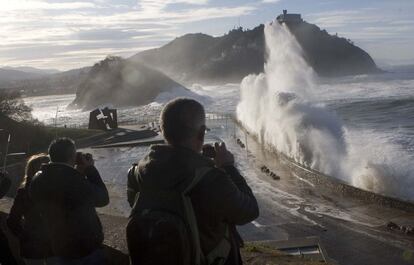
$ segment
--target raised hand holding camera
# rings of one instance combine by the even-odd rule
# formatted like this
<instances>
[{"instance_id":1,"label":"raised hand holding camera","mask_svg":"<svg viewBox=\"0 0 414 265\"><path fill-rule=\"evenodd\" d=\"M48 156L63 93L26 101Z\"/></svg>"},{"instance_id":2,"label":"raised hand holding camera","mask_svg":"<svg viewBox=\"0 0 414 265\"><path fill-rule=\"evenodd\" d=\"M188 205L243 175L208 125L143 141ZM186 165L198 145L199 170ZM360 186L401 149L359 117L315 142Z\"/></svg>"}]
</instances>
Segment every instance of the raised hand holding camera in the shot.
<instances>
[{"instance_id":1,"label":"raised hand holding camera","mask_svg":"<svg viewBox=\"0 0 414 265\"><path fill-rule=\"evenodd\" d=\"M221 143L216 142L214 146L216 155L215 154L214 160L216 167L220 168L226 166L235 164L234 163L234 158L233 154L229 151L228 151L224 142L219 142Z\"/></svg>"},{"instance_id":2,"label":"raised hand holding camera","mask_svg":"<svg viewBox=\"0 0 414 265\"><path fill-rule=\"evenodd\" d=\"M91 166L94 166L94 160L92 154L88 153L85 153L77 152L76 157L76 163L75 167L79 172L84 173L85 169Z\"/></svg>"}]
</instances>

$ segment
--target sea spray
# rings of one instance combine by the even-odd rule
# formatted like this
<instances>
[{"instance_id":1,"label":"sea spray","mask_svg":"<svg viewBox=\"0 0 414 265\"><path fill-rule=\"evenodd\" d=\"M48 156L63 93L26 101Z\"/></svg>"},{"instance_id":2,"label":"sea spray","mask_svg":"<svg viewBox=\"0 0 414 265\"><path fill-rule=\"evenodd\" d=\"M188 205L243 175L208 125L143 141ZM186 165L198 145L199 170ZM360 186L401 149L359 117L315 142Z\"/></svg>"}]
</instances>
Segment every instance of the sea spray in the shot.
<instances>
[{"instance_id":1,"label":"sea spray","mask_svg":"<svg viewBox=\"0 0 414 265\"><path fill-rule=\"evenodd\" d=\"M264 26L268 57L264 73L257 75L250 75L243 79L241 86L241 100L237 108L237 116L247 129L256 134L260 142L271 146L291 157L297 162L331 175L343 178L341 164L346 154L346 145L344 141L344 129L337 116L323 108L312 103L315 74L302 57L302 49L286 26L275 23Z\"/></svg>"},{"instance_id":2,"label":"sea spray","mask_svg":"<svg viewBox=\"0 0 414 265\"><path fill-rule=\"evenodd\" d=\"M278 23L273 23L265 26L265 36L268 56L263 73L256 75L250 75L244 78L240 86L241 99L237 107L237 117L248 130L256 135L264 145L278 150L299 163L329 175L343 180L352 185L379 193L414 201L414 193L413 189L414 179L413 173L414 169L410 159L410 155L397 146L375 137L376 133L349 130L343 124L341 120L337 115L318 103L315 98L317 88L315 74L303 58L303 52L299 44L286 26Z\"/></svg>"},{"instance_id":3,"label":"sea spray","mask_svg":"<svg viewBox=\"0 0 414 265\"><path fill-rule=\"evenodd\" d=\"M343 163L350 183L355 186L378 193L407 200L414 201L414 170L413 155L399 145L389 142L383 134L370 130L347 130L346 137L348 148L348 154L347 158Z\"/></svg>"}]
</instances>

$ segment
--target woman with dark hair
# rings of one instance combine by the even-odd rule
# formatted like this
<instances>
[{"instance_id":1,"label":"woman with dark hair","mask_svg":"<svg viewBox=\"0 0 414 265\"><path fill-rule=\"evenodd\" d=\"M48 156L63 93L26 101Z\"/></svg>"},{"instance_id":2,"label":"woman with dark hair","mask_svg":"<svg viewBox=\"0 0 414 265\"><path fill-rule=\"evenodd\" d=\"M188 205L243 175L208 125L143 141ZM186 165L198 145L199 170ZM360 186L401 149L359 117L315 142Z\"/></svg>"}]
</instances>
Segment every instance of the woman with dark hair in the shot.
<instances>
[{"instance_id":1,"label":"woman with dark hair","mask_svg":"<svg viewBox=\"0 0 414 265\"><path fill-rule=\"evenodd\" d=\"M4 231L2 231L6 228L2 227L3 221L3 216L7 214L0 212L0 246L0 264L18 265L16 264L18 264L13 254L9 245L9 241ZM0 199L4 197L9 189L11 185L11 181L10 180L7 176L7 172L1 172L0 170Z\"/></svg>"},{"instance_id":2,"label":"woman with dark hair","mask_svg":"<svg viewBox=\"0 0 414 265\"><path fill-rule=\"evenodd\" d=\"M33 177L40 168L42 164L48 163L50 160L46 154L40 154L30 157L27 163L25 175L20 188L19 188L8 218L7 224L11 231L19 238L20 248L20 254L27 265L42 265L46 264L46 259L52 256L52 252L48 238L46 227L44 225L42 217L34 205L30 197L29 188Z\"/></svg>"}]
</instances>

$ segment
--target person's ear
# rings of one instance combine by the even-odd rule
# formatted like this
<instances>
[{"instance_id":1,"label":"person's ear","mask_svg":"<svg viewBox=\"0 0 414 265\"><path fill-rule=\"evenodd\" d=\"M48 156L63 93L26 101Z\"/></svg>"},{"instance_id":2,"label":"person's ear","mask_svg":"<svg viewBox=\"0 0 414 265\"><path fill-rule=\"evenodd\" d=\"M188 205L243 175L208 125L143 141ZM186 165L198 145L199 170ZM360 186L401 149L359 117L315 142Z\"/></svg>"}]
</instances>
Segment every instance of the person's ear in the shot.
<instances>
[{"instance_id":1,"label":"person's ear","mask_svg":"<svg viewBox=\"0 0 414 265\"><path fill-rule=\"evenodd\" d=\"M75 149L71 156L69 161L68 162L69 164L74 166L76 164L76 160L77 154L76 149Z\"/></svg>"},{"instance_id":2,"label":"person's ear","mask_svg":"<svg viewBox=\"0 0 414 265\"><path fill-rule=\"evenodd\" d=\"M207 127L204 125L203 124L200 128L199 132L198 133L198 140L203 141L204 141L205 134Z\"/></svg>"}]
</instances>

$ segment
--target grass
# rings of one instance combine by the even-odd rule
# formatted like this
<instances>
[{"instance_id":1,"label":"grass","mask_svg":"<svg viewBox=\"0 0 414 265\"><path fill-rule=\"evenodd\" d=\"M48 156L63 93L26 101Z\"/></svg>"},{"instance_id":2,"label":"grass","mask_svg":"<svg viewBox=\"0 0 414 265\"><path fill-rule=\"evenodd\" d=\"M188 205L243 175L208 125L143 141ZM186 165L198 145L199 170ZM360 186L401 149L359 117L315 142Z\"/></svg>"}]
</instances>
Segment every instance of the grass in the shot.
<instances>
[{"instance_id":1,"label":"grass","mask_svg":"<svg viewBox=\"0 0 414 265\"><path fill-rule=\"evenodd\" d=\"M78 128L63 128L45 127L46 131L51 134L53 134L58 137L68 137L76 141L77 140L83 139L100 134L103 134L104 132L100 130L93 130Z\"/></svg>"},{"instance_id":2,"label":"grass","mask_svg":"<svg viewBox=\"0 0 414 265\"><path fill-rule=\"evenodd\" d=\"M68 128L59 128L49 127L39 124L28 122L17 122L6 117L0 117L0 129L5 130L0 132L0 152L4 155L8 135L10 132L11 138L9 149L9 153L18 152L24 152L30 155L37 153L46 151L51 141L57 137L69 137L76 141L82 139L104 133L101 131L95 130Z\"/></svg>"}]
</instances>

